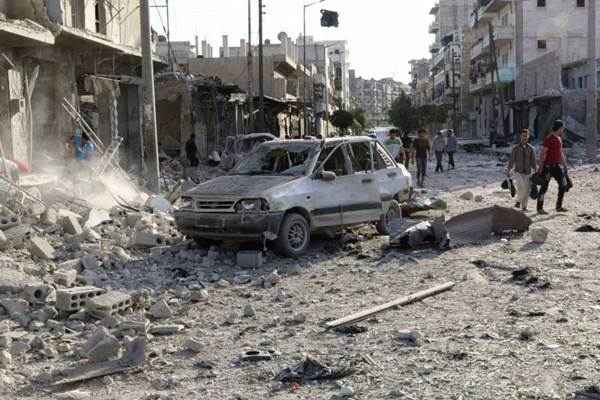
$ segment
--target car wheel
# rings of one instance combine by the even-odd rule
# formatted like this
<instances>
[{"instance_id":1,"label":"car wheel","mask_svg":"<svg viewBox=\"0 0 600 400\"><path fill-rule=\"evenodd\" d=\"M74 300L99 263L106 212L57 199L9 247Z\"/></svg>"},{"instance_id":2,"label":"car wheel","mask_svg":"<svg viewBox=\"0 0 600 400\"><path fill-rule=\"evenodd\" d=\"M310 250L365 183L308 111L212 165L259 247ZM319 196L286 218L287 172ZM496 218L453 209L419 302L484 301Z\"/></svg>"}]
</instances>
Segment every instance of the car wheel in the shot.
<instances>
[{"instance_id":1,"label":"car wheel","mask_svg":"<svg viewBox=\"0 0 600 400\"><path fill-rule=\"evenodd\" d=\"M384 235L389 235L393 232L394 228L398 226L402 223L403 219L402 214L402 210L399 204L396 200L393 200L389 207L387 212L381 216L379 221L377 222L376 227L379 234Z\"/></svg>"},{"instance_id":2,"label":"car wheel","mask_svg":"<svg viewBox=\"0 0 600 400\"><path fill-rule=\"evenodd\" d=\"M293 257L301 255L306 251L310 242L310 226L306 219L300 214L293 213L287 215L282 223L278 237L274 243L276 252L284 256Z\"/></svg>"}]
</instances>

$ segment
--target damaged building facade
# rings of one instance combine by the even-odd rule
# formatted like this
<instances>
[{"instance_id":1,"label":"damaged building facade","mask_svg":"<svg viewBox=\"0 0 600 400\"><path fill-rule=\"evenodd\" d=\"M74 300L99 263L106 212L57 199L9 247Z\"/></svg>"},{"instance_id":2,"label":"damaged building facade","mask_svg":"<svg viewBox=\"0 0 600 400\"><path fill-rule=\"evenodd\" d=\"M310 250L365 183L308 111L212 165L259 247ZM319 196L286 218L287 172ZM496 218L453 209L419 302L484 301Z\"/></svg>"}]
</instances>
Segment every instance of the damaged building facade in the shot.
<instances>
[{"instance_id":1,"label":"damaged building facade","mask_svg":"<svg viewBox=\"0 0 600 400\"><path fill-rule=\"evenodd\" d=\"M49 160L60 160L64 154L64 145L73 135L77 125L74 119L77 113L67 112L68 104L81 113L107 149L112 145L126 168L140 170L143 161L142 114L140 9L138 0L0 0L0 138L6 158L27 162L35 169Z\"/></svg>"}]
</instances>

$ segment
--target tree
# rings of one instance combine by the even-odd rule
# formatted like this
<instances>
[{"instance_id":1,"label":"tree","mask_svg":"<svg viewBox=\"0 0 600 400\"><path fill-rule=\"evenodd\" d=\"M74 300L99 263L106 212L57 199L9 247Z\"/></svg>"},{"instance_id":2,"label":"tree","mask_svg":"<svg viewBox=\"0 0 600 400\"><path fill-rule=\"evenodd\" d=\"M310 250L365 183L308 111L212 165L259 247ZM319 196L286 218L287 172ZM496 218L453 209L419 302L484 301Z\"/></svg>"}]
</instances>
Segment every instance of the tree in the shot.
<instances>
[{"instance_id":1,"label":"tree","mask_svg":"<svg viewBox=\"0 0 600 400\"><path fill-rule=\"evenodd\" d=\"M351 110L351 113L353 117L353 123L352 127L354 132L360 132L364 130L367 126L367 122L366 115L363 109L359 108L358 108Z\"/></svg>"},{"instance_id":2,"label":"tree","mask_svg":"<svg viewBox=\"0 0 600 400\"><path fill-rule=\"evenodd\" d=\"M406 93L402 92L402 94L394 101L390 110L389 111L389 118L391 123L405 132L411 132L417 129L421 126L419 116L417 110L413 105L409 97Z\"/></svg>"},{"instance_id":3,"label":"tree","mask_svg":"<svg viewBox=\"0 0 600 400\"><path fill-rule=\"evenodd\" d=\"M332 125L339 129L340 129L341 133L346 133L347 129L352 126L354 121L354 117L352 113L344 110L338 110L333 113L331 117L331 121Z\"/></svg>"}]
</instances>

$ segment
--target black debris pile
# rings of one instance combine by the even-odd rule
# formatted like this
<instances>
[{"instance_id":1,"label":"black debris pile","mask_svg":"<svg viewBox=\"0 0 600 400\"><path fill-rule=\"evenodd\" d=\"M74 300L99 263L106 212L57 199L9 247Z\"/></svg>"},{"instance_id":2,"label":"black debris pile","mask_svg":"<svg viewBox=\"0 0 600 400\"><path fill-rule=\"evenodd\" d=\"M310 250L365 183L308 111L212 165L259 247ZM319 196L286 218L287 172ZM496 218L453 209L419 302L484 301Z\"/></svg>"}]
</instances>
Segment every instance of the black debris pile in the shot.
<instances>
[{"instance_id":1,"label":"black debris pile","mask_svg":"<svg viewBox=\"0 0 600 400\"><path fill-rule=\"evenodd\" d=\"M349 367L335 368L330 367L311 357L312 356L308 356L301 362L293 367L287 367L280 372L274 379L283 382L291 382L300 383L308 381L337 380L341 379L354 373L353 369Z\"/></svg>"}]
</instances>

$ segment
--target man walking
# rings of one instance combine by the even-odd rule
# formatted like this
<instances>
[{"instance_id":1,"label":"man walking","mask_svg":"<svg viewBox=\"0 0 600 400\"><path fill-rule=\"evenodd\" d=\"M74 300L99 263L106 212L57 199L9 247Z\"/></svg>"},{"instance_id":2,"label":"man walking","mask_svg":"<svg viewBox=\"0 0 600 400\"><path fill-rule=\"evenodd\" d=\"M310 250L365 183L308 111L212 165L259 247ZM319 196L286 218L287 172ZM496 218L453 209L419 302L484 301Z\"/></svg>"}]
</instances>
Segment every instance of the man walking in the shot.
<instances>
[{"instance_id":1,"label":"man walking","mask_svg":"<svg viewBox=\"0 0 600 400\"><path fill-rule=\"evenodd\" d=\"M537 201L537 208L538 214L544 215L548 213L544 209L544 198L549 186L551 178L555 179L558 185L558 196L556 206L556 212L568 212L563 206L563 201L567 186L566 178L567 166L561 136L564 132L564 123L560 120L556 120L553 125L552 130L544 141L539 163L539 174L543 175L545 179L540 189Z\"/></svg>"},{"instance_id":2,"label":"man walking","mask_svg":"<svg viewBox=\"0 0 600 400\"><path fill-rule=\"evenodd\" d=\"M398 138L399 130L394 128L389 131L389 137L384 144L388 151L395 161L397 161L401 151L402 146L402 142Z\"/></svg>"},{"instance_id":3,"label":"man walking","mask_svg":"<svg viewBox=\"0 0 600 400\"><path fill-rule=\"evenodd\" d=\"M421 189L424 185L424 180L426 176L427 164L429 157L430 159L431 146L429 140L427 131L424 129L419 129L418 133L418 137L413 143L414 154L417 168L417 184Z\"/></svg>"},{"instance_id":4,"label":"man walking","mask_svg":"<svg viewBox=\"0 0 600 400\"><path fill-rule=\"evenodd\" d=\"M186 156L189 162L191 167L195 168L199 166L199 161L197 155L197 147L195 141L195 135L193 132L190 136L190 139L186 142L185 147Z\"/></svg>"},{"instance_id":5,"label":"man walking","mask_svg":"<svg viewBox=\"0 0 600 400\"><path fill-rule=\"evenodd\" d=\"M532 173L536 170L536 162L534 149L529 143L529 129L523 129L521 133L520 143L513 147L512 152L511 159L507 168L507 174L514 170L514 176L517 188L517 202L515 207L520 208L524 211L527 211L527 206L531 188L531 183L530 181Z\"/></svg>"},{"instance_id":6,"label":"man walking","mask_svg":"<svg viewBox=\"0 0 600 400\"><path fill-rule=\"evenodd\" d=\"M446 141L441 131L439 131L434 139L433 143L433 147L435 154L437 163L435 171L437 174L438 172L442 173L444 172L443 165L443 155L446 150Z\"/></svg>"},{"instance_id":7,"label":"man walking","mask_svg":"<svg viewBox=\"0 0 600 400\"><path fill-rule=\"evenodd\" d=\"M447 134L447 142L446 147L447 145L448 161L448 168L451 169L455 169L455 165L454 156L457 150L458 145L456 136L455 135L454 131L450 129Z\"/></svg>"}]
</instances>

